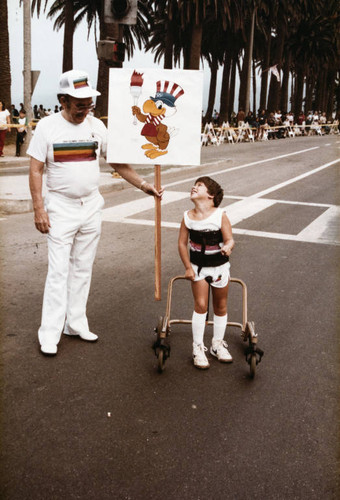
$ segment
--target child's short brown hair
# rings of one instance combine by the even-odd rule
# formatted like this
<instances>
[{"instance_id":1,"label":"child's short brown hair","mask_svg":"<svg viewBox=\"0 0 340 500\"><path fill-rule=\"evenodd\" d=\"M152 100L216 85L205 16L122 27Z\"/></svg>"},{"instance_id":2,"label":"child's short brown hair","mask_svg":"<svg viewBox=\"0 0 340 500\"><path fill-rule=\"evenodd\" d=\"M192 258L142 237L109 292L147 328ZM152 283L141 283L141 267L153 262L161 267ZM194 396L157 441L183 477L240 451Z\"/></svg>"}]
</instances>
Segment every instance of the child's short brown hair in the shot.
<instances>
[{"instance_id":1,"label":"child's short brown hair","mask_svg":"<svg viewBox=\"0 0 340 500\"><path fill-rule=\"evenodd\" d=\"M209 195L213 196L214 206L218 207L222 201L224 194L224 192L220 185L215 181L211 178L207 176L203 176L198 178L195 182L195 184L199 182L202 182L206 187L209 194Z\"/></svg>"}]
</instances>

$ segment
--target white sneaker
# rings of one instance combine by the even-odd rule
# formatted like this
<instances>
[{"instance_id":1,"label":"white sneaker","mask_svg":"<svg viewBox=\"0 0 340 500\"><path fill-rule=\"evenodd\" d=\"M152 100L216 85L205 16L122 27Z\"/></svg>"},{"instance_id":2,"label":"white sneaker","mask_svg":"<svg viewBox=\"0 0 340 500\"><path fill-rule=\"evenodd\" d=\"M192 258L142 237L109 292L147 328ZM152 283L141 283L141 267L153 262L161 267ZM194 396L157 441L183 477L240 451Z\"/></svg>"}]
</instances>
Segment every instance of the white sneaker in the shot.
<instances>
[{"instance_id":1,"label":"white sneaker","mask_svg":"<svg viewBox=\"0 0 340 500\"><path fill-rule=\"evenodd\" d=\"M194 365L198 368L202 369L206 369L210 367L210 365L207 358L205 354L205 351L207 351L207 348L202 344L197 345L196 343L193 343L193 359Z\"/></svg>"},{"instance_id":2,"label":"white sneaker","mask_svg":"<svg viewBox=\"0 0 340 500\"><path fill-rule=\"evenodd\" d=\"M227 348L228 347L227 343L223 340L214 340L213 338L211 347L210 352L213 356L217 357L219 361L226 363L230 363L234 360L233 359Z\"/></svg>"},{"instance_id":3,"label":"white sneaker","mask_svg":"<svg viewBox=\"0 0 340 500\"><path fill-rule=\"evenodd\" d=\"M46 355L51 356L56 355L57 353L57 345L55 344L50 344L46 343L41 345L41 352Z\"/></svg>"},{"instance_id":4,"label":"white sneaker","mask_svg":"<svg viewBox=\"0 0 340 500\"><path fill-rule=\"evenodd\" d=\"M87 332L79 334L77 333L72 333L66 324L64 328L63 334L70 336L78 336L83 340L92 342L97 341L98 337L97 335L91 332Z\"/></svg>"},{"instance_id":5,"label":"white sneaker","mask_svg":"<svg viewBox=\"0 0 340 500\"><path fill-rule=\"evenodd\" d=\"M82 333L80 334L76 334L64 331L63 333L66 335L71 336L78 336L83 340L91 342L97 341L98 337L97 335L91 332Z\"/></svg>"}]
</instances>

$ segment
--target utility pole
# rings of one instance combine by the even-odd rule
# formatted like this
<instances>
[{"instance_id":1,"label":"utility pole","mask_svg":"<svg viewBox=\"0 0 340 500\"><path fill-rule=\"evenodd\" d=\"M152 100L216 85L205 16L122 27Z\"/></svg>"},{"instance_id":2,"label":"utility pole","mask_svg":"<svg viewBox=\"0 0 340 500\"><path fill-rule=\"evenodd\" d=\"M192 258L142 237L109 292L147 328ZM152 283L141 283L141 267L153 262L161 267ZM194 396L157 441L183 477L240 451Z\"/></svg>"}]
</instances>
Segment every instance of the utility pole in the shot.
<instances>
[{"instance_id":1,"label":"utility pole","mask_svg":"<svg viewBox=\"0 0 340 500\"><path fill-rule=\"evenodd\" d=\"M32 122L32 112L31 99L32 95L31 70L31 0L23 0L23 69L23 76L24 84L23 88L24 100L24 106L28 123ZM26 138L23 149L23 153L25 154L30 141L32 132L30 127L28 126Z\"/></svg>"},{"instance_id":2,"label":"utility pole","mask_svg":"<svg viewBox=\"0 0 340 500\"><path fill-rule=\"evenodd\" d=\"M254 5L251 22L250 41L249 52L248 67L247 72L246 93L245 110L245 115L247 115L249 111L250 107L250 86L252 70L253 49L254 37L254 28L255 22L256 8Z\"/></svg>"}]
</instances>

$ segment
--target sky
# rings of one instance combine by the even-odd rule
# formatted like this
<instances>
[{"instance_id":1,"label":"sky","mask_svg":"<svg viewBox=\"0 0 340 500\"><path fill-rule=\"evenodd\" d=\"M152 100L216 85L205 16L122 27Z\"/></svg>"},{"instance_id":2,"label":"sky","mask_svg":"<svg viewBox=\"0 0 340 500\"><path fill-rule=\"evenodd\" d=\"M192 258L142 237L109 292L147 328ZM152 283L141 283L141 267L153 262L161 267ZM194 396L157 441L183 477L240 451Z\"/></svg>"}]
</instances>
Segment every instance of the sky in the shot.
<instances>
[{"instance_id":1,"label":"sky","mask_svg":"<svg viewBox=\"0 0 340 500\"><path fill-rule=\"evenodd\" d=\"M58 104L56 96L58 89L58 82L62 69L63 39L63 28L57 32L53 30L54 20L46 19L46 14L42 11L38 19L36 15L32 18L31 27L31 38L32 70L40 70L40 75L32 97L32 104L42 105L47 109L54 109L55 104ZM13 103L18 107L23 100L23 9L19 6L20 0L8 0L8 19L10 46L10 57L12 81L11 94ZM95 48L94 28L92 28L88 39L87 24L85 20L75 31L73 57L74 69L83 69L89 74L92 85L96 87L97 79L98 62ZM138 52L131 61L124 61L124 67L150 68L156 66L151 53ZM207 103L209 87L210 71L205 68L204 75L204 93L203 100L205 108ZM216 106L219 102L220 82L218 83Z\"/></svg>"}]
</instances>

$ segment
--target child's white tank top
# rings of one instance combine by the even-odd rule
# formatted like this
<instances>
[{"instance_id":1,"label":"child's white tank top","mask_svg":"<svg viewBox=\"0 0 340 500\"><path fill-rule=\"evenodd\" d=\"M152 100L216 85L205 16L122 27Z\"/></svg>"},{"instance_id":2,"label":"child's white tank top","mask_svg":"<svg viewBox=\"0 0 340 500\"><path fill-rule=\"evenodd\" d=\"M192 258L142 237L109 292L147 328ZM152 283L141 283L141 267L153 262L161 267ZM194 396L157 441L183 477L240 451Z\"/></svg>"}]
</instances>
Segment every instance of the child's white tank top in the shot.
<instances>
[{"instance_id":1,"label":"child's white tank top","mask_svg":"<svg viewBox=\"0 0 340 500\"><path fill-rule=\"evenodd\" d=\"M205 219L201 220L193 220L188 217L189 210L184 212L184 221L186 228L201 231L213 231L221 229L222 223L222 216L224 211L218 207L210 216Z\"/></svg>"}]
</instances>

